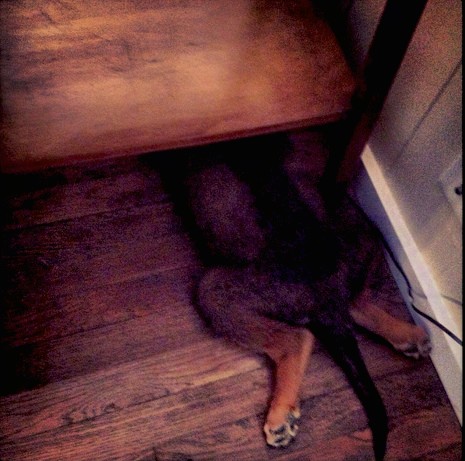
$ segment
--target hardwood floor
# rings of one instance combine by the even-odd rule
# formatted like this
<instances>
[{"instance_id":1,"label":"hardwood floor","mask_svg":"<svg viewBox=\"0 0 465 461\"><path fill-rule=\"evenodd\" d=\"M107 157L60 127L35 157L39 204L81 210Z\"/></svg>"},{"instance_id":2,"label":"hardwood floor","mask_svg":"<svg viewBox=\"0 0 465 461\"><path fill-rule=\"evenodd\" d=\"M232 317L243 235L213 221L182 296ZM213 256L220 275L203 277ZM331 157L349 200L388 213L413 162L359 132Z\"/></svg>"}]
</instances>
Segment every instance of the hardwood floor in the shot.
<instances>
[{"instance_id":1,"label":"hardwood floor","mask_svg":"<svg viewBox=\"0 0 465 461\"><path fill-rule=\"evenodd\" d=\"M202 270L200 260L161 182L157 168L146 156L64 168L35 173L3 175L2 291L1 336L3 371L0 383L0 460L5 461L105 461L296 460L331 461L372 459L372 449L362 408L339 370L318 346L303 384L301 430L296 442L284 450L266 448L261 428L272 382L267 361L211 336L196 313L191 300L191 289ZM461 459L461 429L430 360L419 362L400 356L380 341L360 335L361 347L371 373L384 398L391 424L386 461L455 461ZM392 281L387 274L384 295L392 311L402 317L409 317Z\"/></svg>"}]
</instances>

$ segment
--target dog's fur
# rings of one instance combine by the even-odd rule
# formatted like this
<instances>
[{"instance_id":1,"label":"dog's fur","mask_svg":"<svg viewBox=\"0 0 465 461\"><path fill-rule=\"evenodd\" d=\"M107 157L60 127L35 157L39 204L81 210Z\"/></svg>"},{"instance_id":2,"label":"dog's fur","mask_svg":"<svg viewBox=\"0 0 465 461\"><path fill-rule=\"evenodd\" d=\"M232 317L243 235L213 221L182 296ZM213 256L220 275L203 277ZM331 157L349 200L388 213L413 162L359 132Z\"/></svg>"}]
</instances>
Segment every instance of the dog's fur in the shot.
<instances>
[{"instance_id":1,"label":"dog's fur","mask_svg":"<svg viewBox=\"0 0 465 461\"><path fill-rule=\"evenodd\" d=\"M342 368L365 408L372 433L376 460L382 460L386 449L387 419L383 403L366 369L353 333L353 321L385 338L398 350L415 357L427 355L430 349L429 338L418 326L395 319L375 305L377 276L384 261L383 252L373 228L347 195L329 208L320 191L317 177L311 174L304 186L284 166L289 150L273 137L252 147L246 143L233 144L230 154L224 154L220 148L211 155L199 152L188 159L183 170L178 157L171 173L183 171L183 190L185 202L195 227L194 235L206 258L208 269L199 284L196 299L201 313L214 331L251 350L268 355L275 363L276 383L264 427L267 444L277 447L286 446L296 435L300 413L298 399L299 388L313 347L315 337L319 339Z\"/></svg>"}]
</instances>

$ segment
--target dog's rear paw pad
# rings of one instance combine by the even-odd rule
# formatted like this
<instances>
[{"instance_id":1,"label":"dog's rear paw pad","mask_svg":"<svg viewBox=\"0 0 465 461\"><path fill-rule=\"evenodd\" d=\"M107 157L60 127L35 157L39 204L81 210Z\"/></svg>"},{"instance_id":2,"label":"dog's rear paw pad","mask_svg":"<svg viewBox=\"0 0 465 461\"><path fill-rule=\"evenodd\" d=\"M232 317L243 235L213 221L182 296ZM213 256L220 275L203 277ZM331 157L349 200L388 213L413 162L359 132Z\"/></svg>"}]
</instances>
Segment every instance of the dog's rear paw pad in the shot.
<instances>
[{"instance_id":1,"label":"dog's rear paw pad","mask_svg":"<svg viewBox=\"0 0 465 461\"><path fill-rule=\"evenodd\" d=\"M297 422L300 417L300 412L297 410L292 410L287 414L286 421L281 425L272 429L269 424L265 424L264 429L267 444L273 447L285 447L289 445L292 440L297 436L298 426Z\"/></svg>"},{"instance_id":2,"label":"dog's rear paw pad","mask_svg":"<svg viewBox=\"0 0 465 461\"><path fill-rule=\"evenodd\" d=\"M421 342L415 343L404 343L396 346L396 349L404 354L409 357L414 357L412 358L418 359L421 357L425 357L429 356L430 352L431 352L432 348L431 342L429 338L424 338Z\"/></svg>"}]
</instances>

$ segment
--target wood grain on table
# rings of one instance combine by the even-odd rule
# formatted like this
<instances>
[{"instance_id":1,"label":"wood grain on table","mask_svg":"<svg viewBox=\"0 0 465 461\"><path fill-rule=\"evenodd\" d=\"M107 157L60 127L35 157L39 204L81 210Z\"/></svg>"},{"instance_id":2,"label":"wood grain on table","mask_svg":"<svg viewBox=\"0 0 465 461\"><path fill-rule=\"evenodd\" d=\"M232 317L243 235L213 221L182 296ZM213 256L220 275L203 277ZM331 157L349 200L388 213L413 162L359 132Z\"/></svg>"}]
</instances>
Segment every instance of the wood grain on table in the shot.
<instances>
[{"instance_id":1,"label":"wood grain on table","mask_svg":"<svg viewBox=\"0 0 465 461\"><path fill-rule=\"evenodd\" d=\"M1 88L2 125L0 138L2 153L0 165L3 171L23 171L87 160L168 149L335 121L349 109L354 81L331 30L306 1L197 0L179 1L83 0L79 2L18 0L0 2Z\"/></svg>"}]
</instances>

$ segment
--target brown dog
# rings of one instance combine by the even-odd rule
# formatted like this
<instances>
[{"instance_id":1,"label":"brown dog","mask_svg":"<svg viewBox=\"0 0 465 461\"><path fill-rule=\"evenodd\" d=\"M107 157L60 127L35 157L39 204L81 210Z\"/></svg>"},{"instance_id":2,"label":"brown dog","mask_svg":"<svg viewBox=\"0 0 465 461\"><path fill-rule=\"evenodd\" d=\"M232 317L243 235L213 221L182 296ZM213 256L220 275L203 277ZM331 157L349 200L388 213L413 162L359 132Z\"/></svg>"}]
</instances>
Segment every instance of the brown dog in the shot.
<instances>
[{"instance_id":1,"label":"brown dog","mask_svg":"<svg viewBox=\"0 0 465 461\"><path fill-rule=\"evenodd\" d=\"M299 414L299 390L316 338L320 340L343 369L365 409L372 432L376 460L382 460L386 449L387 419L383 403L365 367L352 330L353 321L387 340L395 349L414 357L426 356L430 350L430 342L424 330L417 326L398 320L376 306L376 285L380 267L384 262L384 254L376 233L365 217L348 197L343 197L329 208L319 190L317 181L307 183L304 196L283 166L286 149L274 146L264 154L245 155L235 151L229 155L193 156L185 171L184 192L195 226L194 236L206 252L209 268L198 285L197 300L200 311L214 331L251 350L268 355L275 362L276 384L264 426L267 444L276 447L285 447L297 434Z\"/></svg>"}]
</instances>

